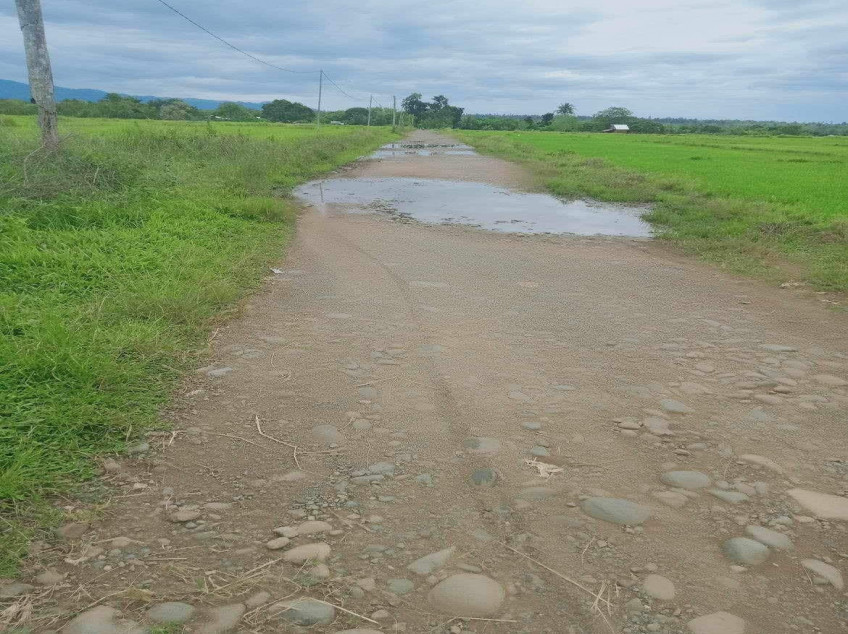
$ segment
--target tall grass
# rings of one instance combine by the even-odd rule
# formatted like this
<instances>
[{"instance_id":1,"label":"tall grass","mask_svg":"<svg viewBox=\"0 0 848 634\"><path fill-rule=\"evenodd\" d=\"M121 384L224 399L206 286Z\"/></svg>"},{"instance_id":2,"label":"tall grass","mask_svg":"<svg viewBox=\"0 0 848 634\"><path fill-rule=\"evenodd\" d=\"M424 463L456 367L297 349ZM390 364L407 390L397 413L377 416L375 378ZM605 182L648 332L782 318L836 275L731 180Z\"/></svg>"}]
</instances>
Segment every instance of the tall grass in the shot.
<instances>
[{"instance_id":1,"label":"tall grass","mask_svg":"<svg viewBox=\"0 0 848 634\"><path fill-rule=\"evenodd\" d=\"M757 276L773 282L801 280L820 290L848 292L848 167L848 143L843 139L787 139L775 137L743 140L694 135L675 136L484 132L460 132L456 135L483 151L526 163L554 194L569 197L587 196L608 201L651 203L655 209L645 217L660 229L662 238L734 272Z\"/></svg>"},{"instance_id":2,"label":"tall grass","mask_svg":"<svg viewBox=\"0 0 848 634\"><path fill-rule=\"evenodd\" d=\"M297 209L287 195L293 185L350 160L386 141L392 135L383 129L348 129L327 134L265 126L259 135L248 126L234 127L131 125L104 122L90 133L73 134L56 157L40 152L30 121L19 125L0 129L0 514L0 576L12 568L25 543L27 521L45 495L61 492L95 473L95 455L121 450L127 439L157 424L157 415L182 373L196 364L205 351L205 334L213 323L231 313L239 299L256 287L268 262L281 258Z\"/></svg>"}]
</instances>

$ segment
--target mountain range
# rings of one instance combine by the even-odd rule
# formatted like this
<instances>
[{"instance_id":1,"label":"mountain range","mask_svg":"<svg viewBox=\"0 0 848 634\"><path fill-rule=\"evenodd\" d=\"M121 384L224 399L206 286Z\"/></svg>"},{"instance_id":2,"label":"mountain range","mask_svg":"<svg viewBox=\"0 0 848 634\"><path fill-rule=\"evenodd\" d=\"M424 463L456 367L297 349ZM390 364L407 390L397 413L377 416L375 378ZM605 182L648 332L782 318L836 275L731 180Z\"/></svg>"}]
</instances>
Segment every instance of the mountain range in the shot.
<instances>
[{"instance_id":1,"label":"mountain range","mask_svg":"<svg viewBox=\"0 0 848 634\"><path fill-rule=\"evenodd\" d=\"M95 102L100 100L108 94L104 90L70 88L55 86L55 100L60 101L74 99L91 102ZM0 79L0 99L15 99L29 101L30 97L30 92L28 84L10 80ZM185 102L202 110L213 110L226 100L216 100L192 98L180 98ZM236 103L252 109L260 109L263 103L237 101ZM132 95L143 102L147 102L158 99L162 99L163 97Z\"/></svg>"}]
</instances>

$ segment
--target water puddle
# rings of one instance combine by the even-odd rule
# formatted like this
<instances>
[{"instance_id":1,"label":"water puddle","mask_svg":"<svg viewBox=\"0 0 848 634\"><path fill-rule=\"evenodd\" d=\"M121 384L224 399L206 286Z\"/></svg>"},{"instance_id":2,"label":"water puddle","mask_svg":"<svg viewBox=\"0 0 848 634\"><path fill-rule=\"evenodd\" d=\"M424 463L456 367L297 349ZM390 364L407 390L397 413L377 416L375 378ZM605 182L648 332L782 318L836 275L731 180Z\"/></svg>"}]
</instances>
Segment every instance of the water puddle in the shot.
<instances>
[{"instance_id":1,"label":"water puddle","mask_svg":"<svg viewBox=\"0 0 848 634\"><path fill-rule=\"evenodd\" d=\"M407 156L459 155L464 156L477 155L472 147L464 144L433 144L411 143L391 143L381 147L367 158L389 159Z\"/></svg>"},{"instance_id":2,"label":"water puddle","mask_svg":"<svg viewBox=\"0 0 848 634\"><path fill-rule=\"evenodd\" d=\"M580 200L564 201L546 194L518 192L482 183L432 179L406 178L337 178L307 183L294 190L294 195L326 212L363 213L386 213L400 220L407 219L430 224L463 224L501 232L538 234L542 233L639 237L651 237L651 226L640 218L647 208Z\"/></svg>"}]
</instances>

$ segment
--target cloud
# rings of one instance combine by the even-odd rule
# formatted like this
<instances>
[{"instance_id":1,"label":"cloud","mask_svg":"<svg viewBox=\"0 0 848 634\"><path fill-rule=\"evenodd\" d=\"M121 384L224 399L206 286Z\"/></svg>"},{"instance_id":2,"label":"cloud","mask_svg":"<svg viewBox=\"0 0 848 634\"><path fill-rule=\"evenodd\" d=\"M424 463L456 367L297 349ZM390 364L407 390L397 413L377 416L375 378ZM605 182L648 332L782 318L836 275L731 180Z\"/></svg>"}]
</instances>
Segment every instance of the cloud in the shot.
<instances>
[{"instance_id":1,"label":"cloud","mask_svg":"<svg viewBox=\"0 0 848 634\"><path fill-rule=\"evenodd\" d=\"M543 113L565 100L576 104L582 115L613 105L625 105L641 115L844 120L847 55L843 34L848 23L848 7L843 0L813 0L802 5L793 0L642 0L637 4L624 0L546 0L469 2L392 0L254 1L250 3L210 3L199 0L168 0L180 10L239 47L274 64L312 74L294 74L273 70L240 55L180 18L155 0L68 0L43 7L57 84L139 94L249 100L254 101L283 97L314 105L317 99L317 69L323 69L353 100L327 84L323 101L329 108L360 106L372 92L383 105L414 91L427 95L444 94L471 112ZM5 3L0 8L0 77L22 80L27 76L15 11Z\"/></svg>"}]
</instances>

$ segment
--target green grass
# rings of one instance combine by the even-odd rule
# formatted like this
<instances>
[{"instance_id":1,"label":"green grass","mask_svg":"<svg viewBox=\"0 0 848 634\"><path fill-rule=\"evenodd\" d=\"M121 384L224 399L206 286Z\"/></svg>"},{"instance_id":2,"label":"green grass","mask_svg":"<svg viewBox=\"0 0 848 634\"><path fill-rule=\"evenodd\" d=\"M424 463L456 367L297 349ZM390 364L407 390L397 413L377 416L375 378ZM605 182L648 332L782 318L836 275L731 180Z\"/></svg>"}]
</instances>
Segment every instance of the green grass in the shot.
<instances>
[{"instance_id":1,"label":"green grass","mask_svg":"<svg viewBox=\"0 0 848 634\"><path fill-rule=\"evenodd\" d=\"M702 135L607 135L597 134L482 132L467 131L455 134L480 150L523 162L539 174L552 192L564 196L590 196L601 200L652 203L655 209L646 218L663 230L663 238L733 271L756 275L774 282L800 279L821 290L848 291L848 138L777 137L745 138Z\"/></svg>"},{"instance_id":2,"label":"green grass","mask_svg":"<svg viewBox=\"0 0 848 634\"><path fill-rule=\"evenodd\" d=\"M0 127L0 577L12 570L33 525L49 511L45 496L64 492L95 473L97 455L123 449L125 441L159 424L158 415L181 376L201 361L209 327L233 312L239 300L257 286L269 262L280 259L298 208L288 197L292 186L353 159L393 138L388 129L297 126L71 119L59 121L64 139L61 155L50 157L39 151L33 119L8 116L15 124Z\"/></svg>"}]
</instances>

